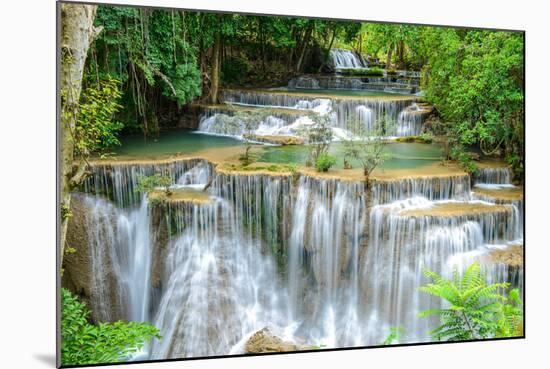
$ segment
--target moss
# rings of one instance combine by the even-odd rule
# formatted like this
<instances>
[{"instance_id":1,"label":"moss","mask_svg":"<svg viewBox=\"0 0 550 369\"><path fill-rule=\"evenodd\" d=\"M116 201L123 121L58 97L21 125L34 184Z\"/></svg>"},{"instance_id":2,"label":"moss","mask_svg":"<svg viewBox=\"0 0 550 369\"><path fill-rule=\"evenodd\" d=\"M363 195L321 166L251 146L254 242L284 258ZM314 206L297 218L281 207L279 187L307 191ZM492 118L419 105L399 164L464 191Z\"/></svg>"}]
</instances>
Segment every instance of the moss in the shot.
<instances>
[{"instance_id":1,"label":"moss","mask_svg":"<svg viewBox=\"0 0 550 369\"><path fill-rule=\"evenodd\" d=\"M419 143L430 144L434 142L433 136L429 135L420 135L418 136L409 136L399 137L395 139L396 142L415 143Z\"/></svg>"},{"instance_id":2,"label":"moss","mask_svg":"<svg viewBox=\"0 0 550 369\"><path fill-rule=\"evenodd\" d=\"M291 164L286 165L282 164L276 164L264 165L260 164L248 165L239 164L241 165L233 164L229 164L220 169L225 170L239 172L264 172L266 171L272 173L295 173L297 169L295 165Z\"/></svg>"},{"instance_id":3,"label":"moss","mask_svg":"<svg viewBox=\"0 0 550 369\"><path fill-rule=\"evenodd\" d=\"M476 214L502 213L511 212L511 206L501 205L487 205L482 203L450 202L448 203L437 204L428 208L404 210L400 212L400 215L414 217L445 217L464 216Z\"/></svg>"},{"instance_id":4,"label":"moss","mask_svg":"<svg viewBox=\"0 0 550 369\"><path fill-rule=\"evenodd\" d=\"M268 143L286 146L289 145L300 145L304 144L304 139L299 137L294 136L274 135L245 135L245 138L255 141L264 143Z\"/></svg>"},{"instance_id":5,"label":"moss","mask_svg":"<svg viewBox=\"0 0 550 369\"><path fill-rule=\"evenodd\" d=\"M348 76L365 76L380 77L384 76L384 72L381 68L373 67L374 68L364 69L354 69L352 68L339 70L338 72L341 74Z\"/></svg>"}]
</instances>

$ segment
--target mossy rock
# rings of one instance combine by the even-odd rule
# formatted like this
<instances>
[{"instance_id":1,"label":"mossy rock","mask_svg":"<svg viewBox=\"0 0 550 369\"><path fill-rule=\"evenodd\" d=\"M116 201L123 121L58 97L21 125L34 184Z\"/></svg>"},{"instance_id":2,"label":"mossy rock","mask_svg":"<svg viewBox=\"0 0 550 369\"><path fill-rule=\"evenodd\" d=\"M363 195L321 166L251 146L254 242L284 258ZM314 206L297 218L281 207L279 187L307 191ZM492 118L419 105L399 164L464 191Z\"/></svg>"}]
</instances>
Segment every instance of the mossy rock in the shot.
<instances>
[{"instance_id":1,"label":"mossy rock","mask_svg":"<svg viewBox=\"0 0 550 369\"><path fill-rule=\"evenodd\" d=\"M403 137L399 137L395 139L396 142L407 143L417 143L430 144L434 141L433 137L429 136L407 136Z\"/></svg>"},{"instance_id":2,"label":"mossy rock","mask_svg":"<svg viewBox=\"0 0 550 369\"><path fill-rule=\"evenodd\" d=\"M294 136L278 135L244 135L244 137L250 140L258 142L267 143L286 146L289 145L301 145L305 143L304 139L299 137Z\"/></svg>"}]
</instances>

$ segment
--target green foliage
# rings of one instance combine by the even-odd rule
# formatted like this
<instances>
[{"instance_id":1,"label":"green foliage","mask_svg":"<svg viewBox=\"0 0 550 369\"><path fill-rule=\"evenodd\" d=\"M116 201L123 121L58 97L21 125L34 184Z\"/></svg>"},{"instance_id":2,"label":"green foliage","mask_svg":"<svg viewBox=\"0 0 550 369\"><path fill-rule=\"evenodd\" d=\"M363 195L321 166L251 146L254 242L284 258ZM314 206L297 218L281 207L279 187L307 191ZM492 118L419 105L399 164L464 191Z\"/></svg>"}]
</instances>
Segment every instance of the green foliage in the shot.
<instances>
[{"instance_id":1,"label":"green foliage","mask_svg":"<svg viewBox=\"0 0 550 369\"><path fill-rule=\"evenodd\" d=\"M434 135L430 132L423 132L417 137L419 138L419 142L430 144L432 143L434 139Z\"/></svg>"},{"instance_id":2,"label":"green foliage","mask_svg":"<svg viewBox=\"0 0 550 369\"><path fill-rule=\"evenodd\" d=\"M523 156L523 101L524 97L523 86L523 35L519 33L472 30L470 31L442 28L427 28L424 33L426 43L432 45L433 49L428 55L429 61L426 67L427 77L423 82L427 100L435 104L443 119L454 123L449 128L448 134L454 137L457 145L467 146L476 145L486 154L515 154L518 159L516 168L520 170Z\"/></svg>"},{"instance_id":3,"label":"green foliage","mask_svg":"<svg viewBox=\"0 0 550 369\"><path fill-rule=\"evenodd\" d=\"M339 73L346 75L353 76L377 77L381 77L384 76L384 72L381 68L375 67L370 67L372 68L364 69L354 69L352 68L339 70Z\"/></svg>"},{"instance_id":4,"label":"green foliage","mask_svg":"<svg viewBox=\"0 0 550 369\"><path fill-rule=\"evenodd\" d=\"M315 123L315 124L307 128L306 135L309 146L309 154L306 162L306 166L316 165L319 157L323 154L328 153L329 147L332 140L333 134L330 124L330 119L327 114L323 116L316 114L311 114L310 117Z\"/></svg>"},{"instance_id":5,"label":"green foliage","mask_svg":"<svg viewBox=\"0 0 550 369\"><path fill-rule=\"evenodd\" d=\"M371 133L370 133L362 129L357 132L355 138L343 140L344 167L347 169L351 169L350 159L358 161L362 166L365 179L368 182L370 175L374 170L377 167L384 163L389 157L384 152L385 147L388 143L382 138L383 134L383 130L381 128ZM380 127L384 127L384 121L383 120Z\"/></svg>"},{"instance_id":6,"label":"green foliage","mask_svg":"<svg viewBox=\"0 0 550 369\"><path fill-rule=\"evenodd\" d=\"M401 338L405 333L405 329L402 327L392 327L391 329L390 327L390 332L388 335L381 344L385 346L394 344L395 343L399 343L399 342Z\"/></svg>"},{"instance_id":7,"label":"green foliage","mask_svg":"<svg viewBox=\"0 0 550 369\"><path fill-rule=\"evenodd\" d=\"M442 298L445 308L426 310L420 313L419 318L434 315L440 318L441 325L429 333L436 340L445 340L452 341L490 338L498 336L503 337L508 337L517 335L520 319L522 315L520 308L519 297L517 292L512 291L510 297L511 304L507 304L508 299L499 292L509 287L507 283L486 284L486 277L481 271L479 264L473 263L461 275L455 268L451 279L446 279L429 270L424 271L424 275L433 281L418 290Z\"/></svg>"},{"instance_id":8,"label":"green foliage","mask_svg":"<svg viewBox=\"0 0 550 369\"><path fill-rule=\"evenodd\" d=\"M121 95L119 87L119 81L108 76L97 84L93 84L86 88L82 93L74 136L75 142L75 150L78 155L87 156L94 153L102 153L106 150L112 147L121 144L117 136L119 131L123 128L123 123L113 120L114 115L121 107L118 102Z\"/></svg>"},{"instance_id":9,"label":"green foliage","mask_svg":"<svg viewBox=\"0 0 550 369\"><path fill-rule=\"evenodd\" d=\"M327 153L321 153L317 158L315 164L316 170L320 172L327 172L332 166L336 164L336 158L332 156Z\"/></svg>"},{"instance_id":10,"label":"green foliage","mask_svg":"<svg viewBox=\"0 0 550 369\"><path fill-rule=\"evenodd\" d=\"M130 355L140 350L146 342L153 338L160 339L159 331L152 325L145 323L129 322L101 323L94 325L89 323L90 312L83 303L82 303L66 289L61 289L62 306L61 311L61 365L85 365L103 363L112 363L126 361Z\"/></svg>"},{"instance_id":11,"label":"green foliage","mask_svg":"<svg viewBox=\"0 0 550 369\"><path fill-rule=\"evenodd\" d=\"M466 151L461 145L455 145L451 150L451 158L457 161L460 168L466 172L470 174L475 174L477 171L477 166L473 158L473 154Z\"/></svg>"},{"instance_id":12,"label":"green foliage","mask_svg":"<svg viewBox=\"0 0 550 369\"><path fill-rule=\"evenodd\" d=\"M399 137L394 140L397 142L402 142L413 143L411 142L430 144L433 142L434 138L433 134L426 132L424 132L417 136L409 136Z\"/></svg>"},{"instance_id":13,"label":"green foliage","mask_svg":"<svg viewBox=\"0 0 550 369\"><path fill-rule=\"evenodd\" d=\"M153 191L159 187L163 188L166 195L171 195L170 187L172 184L172 178L168 175L164 175L157 173L151 176L144 176L142 175L138 176L137 181L136 192L145 193L149 193Z\"/></svg>"},{"instance_id":14,"label":"green foliage","mask_svg":"<svg viewBox=\"0 0 550 369\"><path fill-rule=\"evenodd\" d=\"M523 336L523 306L518 289L513 289L509 291L506 304L500 304L497 313L497 325L495 337L506 337Z\"/></svg>"},{"instance_id":15,"label":"green foliage","mask_svg":"<svg viewBox=\"0 0 550 369\"><path fill-rule=\"evenodd\" d=\"M194 63L190 63L188 64L180 64L175 67L175 71L173 73L172 81L175 93L168 93L166 89L163 90L163 94L177 102L180 107L192 101L201 94L200 71Z\"/></svg>"},{"instance_id":16,"label":"green foliage","mask_svg":"<svg viewBox=\"0 0 550 369\"><path fill-rule=\"evenodd\" d=\"M232 57L225 60L221 68L221 79L224 84L242 84L246 81L247 76L251 69L251 64L247 59L240 57Z\"/></svg>"}]
</instances>

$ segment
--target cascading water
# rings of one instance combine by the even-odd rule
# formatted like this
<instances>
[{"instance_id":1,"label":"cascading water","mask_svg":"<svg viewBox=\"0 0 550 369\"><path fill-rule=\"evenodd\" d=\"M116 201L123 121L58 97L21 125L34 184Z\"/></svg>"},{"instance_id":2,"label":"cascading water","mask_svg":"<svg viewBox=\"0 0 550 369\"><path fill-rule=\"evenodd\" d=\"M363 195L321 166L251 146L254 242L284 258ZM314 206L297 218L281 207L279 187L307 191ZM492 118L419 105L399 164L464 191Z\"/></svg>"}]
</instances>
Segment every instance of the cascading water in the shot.
<instances>
[{"instance_id":1,"label":"cascading water","mask_svg":"<svg viewBox=\"0 0 550 369\"><path fill-rule=\"evenodd\" d=\"M352 69L362 68L366 67L365 63L359 55L351 51L338 49L331 49L330 54L333 64L336 69L345 69L354 68Z\"/></svg>"},{"instance_id":2,"label":"cascading water","mask_svg":"<svg viewBox=\"0 0 550 369\"><path fill-rule=\"evenodd\" d=\"M488 168L479 168L477 172L475 177L476 183L487 184L511 184L511 171L509 167L490 167Z\"/></svg>"},{"instance_id":3,"label":"cascading water","mask_svg":"<svg viewBox=\"0 0 550 369\"><path fill-rule=\"evenodd\" d=\"M383 77L351 77L339 75L318 75L312 76L307 75L297 77L289 81L288 87L295 89L315 90L316 89L351 90L359 90L382 91L391 93L412 94L417 93L419 89L419 79L415 78Z\"/></svg>"},{"instance_id":4,"label":"cascading water","mask_svg":"<svg viewBox=\"0 0 550 369\"><path fill-rule=\"evenodd\" d=\"M329 347L356 345L360 342L358 305L359 297L359 271L358 254L364 240L364 229L366 213L366 201L362 182L342 182L334 180L321 180L309 177L302 177L298 186L298 196L294 205L292 229L289 244L288 268L290 295L290 316L292 321L297 321L301 323L298 334L304 335L307 341L321 342Z\"/></svg>"},{"instance_id":5,"label":"cascading water","mask_svg":"<svg viewBox=\"0 0 550 369\"><path fill-rule=\"evenodd\" d=\"M151 349L151 358L159 359L216 355L226 353L245 335L271 324L282 324L283 318L280 314L284 307L284 295L279 287L275 263L262 253L260 241L245 236L232 205L225 200L217 198L206 204L190 204L174 207L169 211L175 219L176 235L168 242L163 260L163 293L159 303L154 324L162 331L163 339L154 343Z\"/></svg>"},{"instance_id":6,"label":"cascading water","mask_svg":"<svg viewBox=\"0 0 550 369\"><path fill-rule=\"evenodd\" d=\"M422 119L421 110L415 102L412 105L404 110L399 114L397 122L396 135L399 136L415 136L420 134L422 127Z\"/></svg>"},{"instance_id":7,"label":"cascading water","mask_svg":"<svg viewBox=\"0 0 550 369\"><path fill-rule=\"evenodd\" d=\"M220 172L206 161L192 159L139 164L123 163L96 165L84 189L94 195L77 195L76 200L86 204L86 228L92 263L92 307L99 320L121 319L151 322L159 328L164 339L153 342L142 355L155 359L220 355L235 351L254 332L269 326L297 341L329 347L347 347L379 344L392 327L404 327L406 332L401 342L429 341L428 331L436 326L437 321L416 317L420 310L440 307L440 301L416 291L426 281L421 273L424 267L445 275L454 266L462 268L474 260L481 262L491 281L510 281L521 289L523 270L516 257L497 255L517 247L522 238L522 214L515 203L482 200L472 191L468 175L432 176L370 181L372 207L368 207L364 183L299 175ZM135 192L139 176L164 170L173 180L174 186L199 190L208 200L173 201L159 207ZM355 111L372 123L373 112L364 108ZM208 182L208 194L201 191Z\"/></svg>"},{"instance_id":8,"label":"cascading water","mask_svg":"<svg viewBox=\"0 0 550 369\"><path fill-rule=\"evenodd\" d=\"M221 96L224 102L235 105L252 106L262 108L288 109L290 113L268 111L263 115L259 115L249 128L232 110L224 111L209 109L202 116L199 125L199 131L203 133L232 136L240 138L246 133L251 133L255 135L281 135L300 136L304 134L304 129L316 123L307 114L316 114L330 117L330 125L333 130L335 140L353 137L357 132L376 133L381 133L386 136L403 136L420 133L423 117L422 112L414 102L415 98L383 99L364 98L366 99L324 98L305 96L299 96L261 91L246 91L228 90L222 92Z\"/></svg>"},{"instance_id":9,"label":"cascading water","mask_svg":"<svg viewBox=\"0 0 550 369\"><path fill-rule=\"evenodd\" d=\"M83 202L85 207L90 210L86 213L86 229L89 233L88 237L92 263L92 294L91 299L94 312L99 320L110 321L120 319L136 321L149 321L150 276L151 256L150 246L151 240L150 219L147 198L143 197L140 205L133 209L121 209L102 199L94 196L85 195L78 197L77 201Z\"/></svg>"}]
</instances>

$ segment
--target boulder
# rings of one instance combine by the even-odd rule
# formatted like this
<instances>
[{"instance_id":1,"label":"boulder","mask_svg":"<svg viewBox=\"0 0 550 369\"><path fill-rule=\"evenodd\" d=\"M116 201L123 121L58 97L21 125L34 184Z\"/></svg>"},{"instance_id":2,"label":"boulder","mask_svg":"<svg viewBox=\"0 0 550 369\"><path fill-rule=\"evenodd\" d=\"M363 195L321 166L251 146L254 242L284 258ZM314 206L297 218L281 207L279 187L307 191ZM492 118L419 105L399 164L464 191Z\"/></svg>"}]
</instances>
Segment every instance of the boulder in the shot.
<instances>
[{"instance_id":1,"label":"boulder","mask_svg":"<svg viewBox=\"0 0 550 369\"><path fill-rule=\"evenodd\" d=\"M266 327L253 334L245 344L245 353L249 354L254 353L290 352L302 350L307 348L292 342L284 341L273 333L270 329Z\"/></svg>"}]
</instances>

